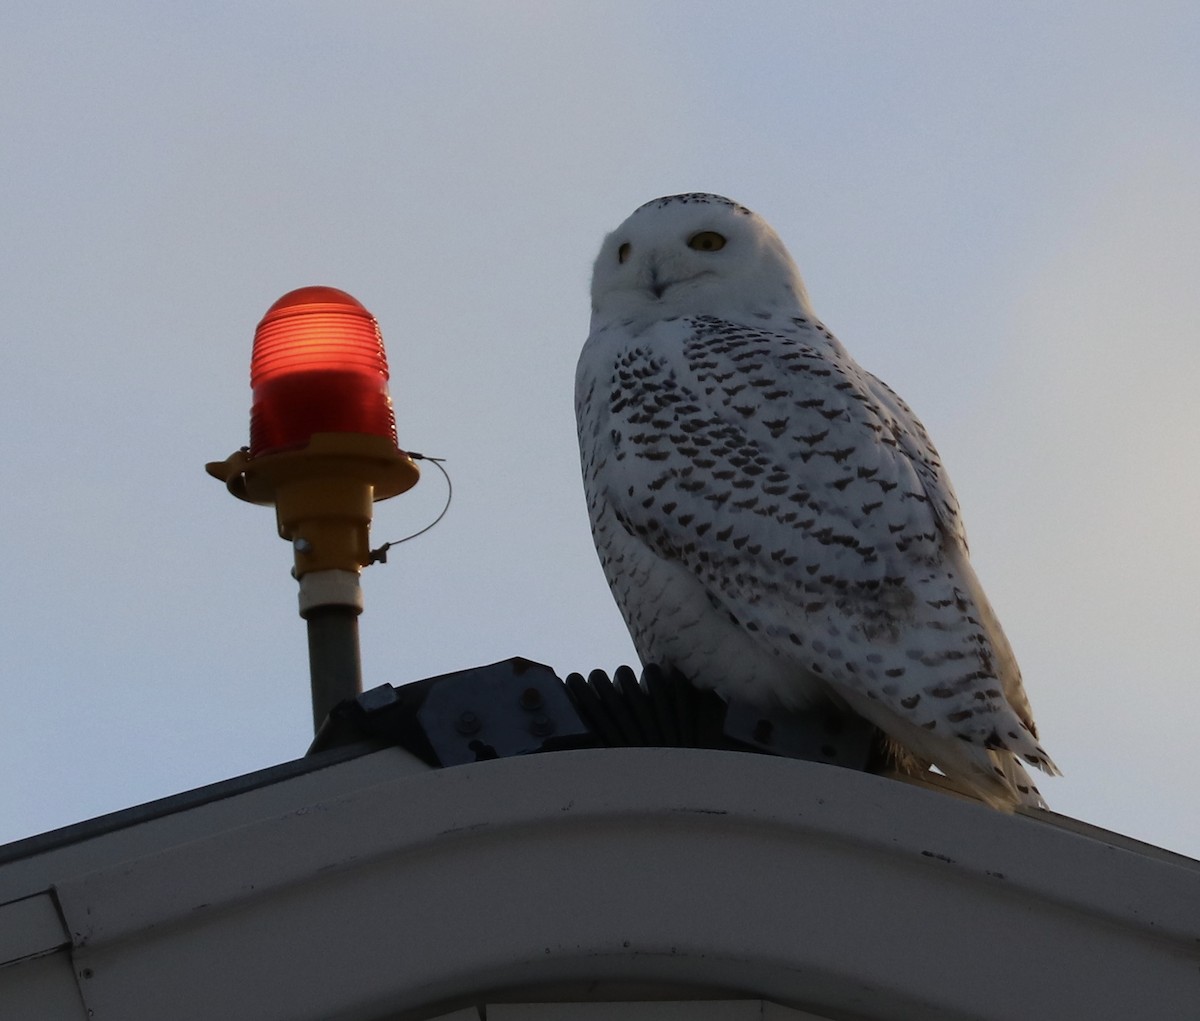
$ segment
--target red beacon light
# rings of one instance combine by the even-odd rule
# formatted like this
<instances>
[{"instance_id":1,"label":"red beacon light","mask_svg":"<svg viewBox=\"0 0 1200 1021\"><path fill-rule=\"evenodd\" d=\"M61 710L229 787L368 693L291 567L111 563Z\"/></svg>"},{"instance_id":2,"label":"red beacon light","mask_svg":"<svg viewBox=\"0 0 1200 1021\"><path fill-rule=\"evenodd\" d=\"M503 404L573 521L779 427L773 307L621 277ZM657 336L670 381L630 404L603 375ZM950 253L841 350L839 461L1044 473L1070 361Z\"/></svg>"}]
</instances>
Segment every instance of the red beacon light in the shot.
<instances>
[{"instance_id":1,"label":"red beacon light","mask_svg":"<svg viewBox=\"0 0 1200 1021\"><path fill-rule=\"evenodd\" d=\"M338 289L316 286L290 291L270 307L255 332L251 370L252 402L249 446L205 467L241 500L275 507L279 535L293 544L294 576L299 580L300 614L307 620L313 691L314 724L319 727L332 705L362 689L356 619L363 607L359 573L370 561L369 530L374 502L400 494L415 485L420 475L412 458L398 448L385 350L376 320L356 299Z\"/></svg>"},{"instance_id":2,"label":"red beacon light","mask_svg":"<svg viewBox=\"0 0 1200 1021\"><path fill-rule=\"evenodd\" d=\"M353 572L356 589L358 572L370 562L369 537L372 503L405 492L420 479L414 460L398 448L385 351L378 325L366 308L349 294L331 287L312 286L287 293L270 307L256 329L251 366L252 402L249 445L225 460L207 464L207 472L224 481L232 494L248 502L276 507L279 534L294 545L296 577L301 581L301 613L306 614L306 575L327 571Z\"/></svg>"},{"instance_id":3,"label":"red beacon light","mask_svg":"<svg viewBox=\"0 0 1200 1021\"><path fill-rule=\"evenodd\" d=\"M252 402L249 445L225 460L207 464L207 472L224 481L232 494L248 502L276 507L279 534L294 545L296 577L301 581L301 614L305 614L307 575L332 571L349 572L355 576L370 562L369 537L372 503L402 493L417 483L420 474L413 460L398 448L384 346L375 318L354 298L332 287L306 287L287 293L270 307L256 329L251 366Z\"/></svg>"},{"instance_id":4,"label":"red beacon light","mask_svg":"<svg viewBox=\"0 0 1200 1021\"><path fill-rule=\"evenodd\" d=\"M389 371L383 342L376 320L359 301L336 288L313 286L291 291L269 308L256 330L251 365L252 406L250 432L250 458L305 446L316 433L346 433L384 437L395 447L397 441L393 409L388 390Z\"/></svg>"}]
</instances>

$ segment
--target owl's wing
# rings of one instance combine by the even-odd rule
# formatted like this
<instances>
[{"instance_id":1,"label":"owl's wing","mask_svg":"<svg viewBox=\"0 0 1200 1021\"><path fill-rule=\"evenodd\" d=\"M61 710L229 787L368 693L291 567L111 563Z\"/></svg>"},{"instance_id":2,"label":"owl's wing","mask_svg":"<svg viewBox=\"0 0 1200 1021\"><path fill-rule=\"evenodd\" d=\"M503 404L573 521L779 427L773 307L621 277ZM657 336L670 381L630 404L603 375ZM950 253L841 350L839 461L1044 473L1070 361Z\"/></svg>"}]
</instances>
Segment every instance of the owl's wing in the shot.
<instances>
[{"instance_id":1,"label":"owl's wing","mask_svg":"<svg viewBox=\"0 0 1200 1021\"><path fill-rule=\"evenodd\" d=\"M577 379L578 418L594 435L581 437L589 486L599 486L622 527L663 558L685 565L732 619L798 668L821 679L908 747L941 765L977 749L971 768L990 773L995 768L983 750L1007 750L1042 768L1055 769L1032 733L1016 662L969 566L957 500L928 437L902 401L854 363L833 338L814 327L787 335L704 317L662 321L631 337L612 326L588 338Z\"/></svg>"},{"instance_id":2,"label":"owl's wing","mask_svg":"<svg viewBox=\"0 0 1200 1021\"><path fill-rule=\"evenodd\" d=\"M961 542L964 550L968 548L965 530L956 493L933 444L923 425L906 402L879 378L859 368L867 389L895 427L895 435L899 448L908 459L920 480L937 523L944 534Z\"/></svg>"},{"instance_id":3,"label":"owl's wing","mask_svg":"<svg viewBox=\"0 0 1200 1021\"><path fill-rule=\"evenodd\" d=\"M948 476L924 427L910 407L885 383L869 373L865 373L869 390L900 426L899 445L913 465L929 500L929 505L943 533L950 541L945 552L979 614L981 624L991 640L996 660L996 672L1002 683L1004 694L1024 724L1036 735L1031 706L1022 684L1020 670L1010 645L968 559L968 543L957 497Z\"/></svg>"}]
</instances>

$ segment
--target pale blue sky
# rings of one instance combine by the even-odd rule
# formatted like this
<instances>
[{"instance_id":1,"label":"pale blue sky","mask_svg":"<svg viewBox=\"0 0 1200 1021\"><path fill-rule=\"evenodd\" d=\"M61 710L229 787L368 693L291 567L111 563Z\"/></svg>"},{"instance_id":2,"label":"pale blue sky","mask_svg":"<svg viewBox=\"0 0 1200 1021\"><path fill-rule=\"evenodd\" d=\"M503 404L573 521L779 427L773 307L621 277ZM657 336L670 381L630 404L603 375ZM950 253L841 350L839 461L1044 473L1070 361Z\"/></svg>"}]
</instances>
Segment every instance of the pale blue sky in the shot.
<instances>
[{"instance_id":1,"label":"pale blue sky","mask_svg":"<svg viewBox=\"0 0 1200 1021\"><path fill-rule=\"evenodd\" d=\"M803 269L816 309L860 361L909 399L943 451L963 503L975 562L1022 663L1046 746L1068 775L1042 786L1055 810L1200 857L1195 753L1200 697L1193 651L1200 626L1196 392L1200 369L1200 7L1181 3L463 3L59 3L9 2L0 18L0 308L0 463L2 471L0 842L300 756L310 739L306 650L286 545L274 537L271 513L235 502L202 468L247 441L249 347L257 319L287 289L320 282L349 290L378 316L389 348L402 445L448 458L458 498L442 526L365 573L364 658L368 685L402 682L521 654L565 671L615 667L633 654L591 548L577 467L571 399L574 364L587 329L590 263L603 235L645 199L682 190L718 190L754 208L775 225ZM399 537L435 513L444 492L435 476L378 510L376 539Z\"/></svg>"}]
</instances>

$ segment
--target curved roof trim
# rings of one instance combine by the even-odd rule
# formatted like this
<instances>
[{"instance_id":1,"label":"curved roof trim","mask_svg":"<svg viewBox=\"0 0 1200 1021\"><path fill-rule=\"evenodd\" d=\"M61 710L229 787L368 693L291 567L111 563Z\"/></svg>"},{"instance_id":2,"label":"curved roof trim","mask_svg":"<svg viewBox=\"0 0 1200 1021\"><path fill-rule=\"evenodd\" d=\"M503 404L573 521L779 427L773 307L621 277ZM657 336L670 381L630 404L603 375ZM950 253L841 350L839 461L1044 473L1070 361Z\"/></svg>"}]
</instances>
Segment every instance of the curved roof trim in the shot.
<instances>
[{"instance_id":1,"label":"curved roof trim","mask_svg":"<svg viewBox=\"0 0 1200 1021\"><path fill-rule=\"evenodd\" d=\"M56 888L82 995L96 1018L418 1018L501 991L536 1001L538 988L589 981L723 988L838 1018L1184 1017L1200 996L1200 864L1157 859L1031 817L1002 815L975 804L867 774L807 762L728 752L651 748L587 750L505 759L403 776L59 883Z\"/></svg>"}]
</instances>

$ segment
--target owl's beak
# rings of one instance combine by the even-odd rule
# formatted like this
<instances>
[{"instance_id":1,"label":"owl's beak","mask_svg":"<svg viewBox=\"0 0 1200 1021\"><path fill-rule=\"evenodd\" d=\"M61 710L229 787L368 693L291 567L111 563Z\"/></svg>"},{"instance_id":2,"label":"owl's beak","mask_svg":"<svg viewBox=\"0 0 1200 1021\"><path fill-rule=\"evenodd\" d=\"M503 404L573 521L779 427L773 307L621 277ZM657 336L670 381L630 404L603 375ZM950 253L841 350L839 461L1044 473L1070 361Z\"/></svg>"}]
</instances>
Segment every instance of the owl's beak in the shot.
<instances>
[{"instance_id":1,"label":"owl's beak","mask_svg":"<svg viewBox=\"0 0 1200 1021\"><path fill-rule=\"evenodd\" d=\"M646 290L657 300L661 300L668 289L700 278L709 275L711 271L703 271L687 276L677 277L661 276L657 264L651 264L648 279L645 285Z\"/></svg>"},{"instance_id":2,"label":"owl's beak","mask_svg":"<svg viewBox=\"0 0 1200 1021\"><path fill-rule=\"evenodd\" d=\"M661 299L664 292L670 285L670 281L660 281L658 273L658 269L656 265L652 265L650 269L650 278L648 286L648 290L657 299Z\"/></svg>"}]
</instances>

